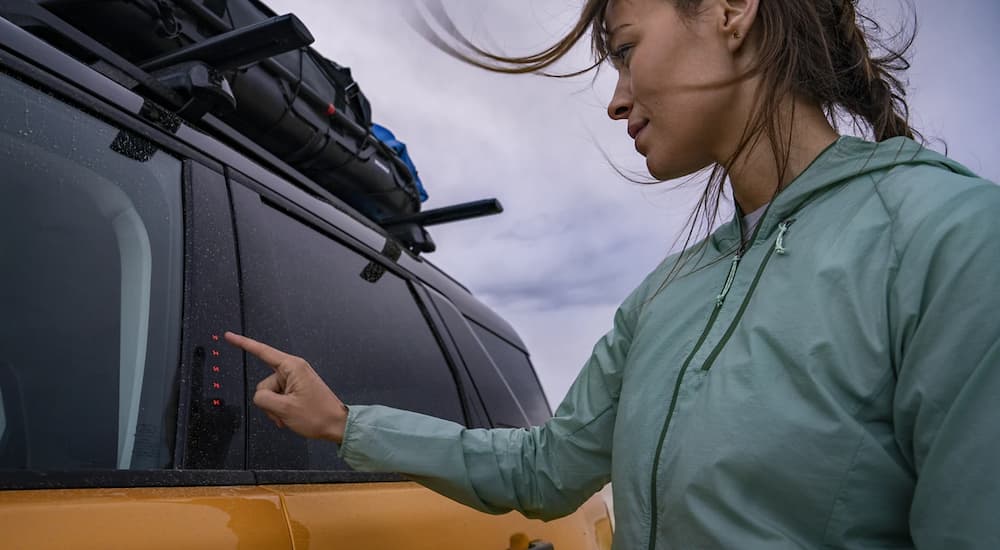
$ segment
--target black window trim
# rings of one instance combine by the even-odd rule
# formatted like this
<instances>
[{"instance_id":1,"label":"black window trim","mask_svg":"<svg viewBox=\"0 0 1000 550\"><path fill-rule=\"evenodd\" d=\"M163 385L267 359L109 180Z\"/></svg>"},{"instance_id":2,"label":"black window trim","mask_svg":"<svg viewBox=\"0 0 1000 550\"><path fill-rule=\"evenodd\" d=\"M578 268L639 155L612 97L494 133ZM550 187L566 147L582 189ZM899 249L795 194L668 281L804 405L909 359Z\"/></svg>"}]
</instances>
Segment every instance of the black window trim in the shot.
<instances>
[{"instance_id":1,"label":"black window trim","mask_svg":"<svg viewBox=\"0 0 1000 550\"><path fill-rule=\"evenodd\" d=\"M426 288L418 281L411 281L410 287L415 299L431 329L437 342L445 357L457 387L465 419L465 425L470 428L489 428L492 423L484 406L479 391L471 377L454 339L432 300Z\"/></svg>"},{"instance_id":2,"label":"black window trim","mask_svg":"<svg viewBox=\"0 0 1000 550\"><path fill-rule=\"evenodd\" d=\"M196 410L192 395L201 388L195 387L196 383L206 384L203 371L197 374L194 369L205 366L207 350L213 344L204 338L216 330L220 339L222 330L242 332L244 324L241 296L241 282L238 275L239 259L232 212L232 201L223 171L186 158L183 171L184 227L184 286L179 347L180 352L177 425L174 453L174 468L195 469L195 458L191 452L221 434L212 432L208 437L191 436L191 431L199 427L198 422L210 422L210 413L203 409ZM242 355L220 340L217 345L224 355L239 356L239 375L223 381L225 391L231 390L226 381L238 383L233 392L239 406L237 435L242 434L242 440L237 442L240 459L239 468L231 467L231 471L246 471L246 435L247 413L244 400L247 384ZM225 280L212 280L210 285L206 277L219 276L206 266L211 261L223 261L229 269L223 269ZM222 464L211 464L197 469L218 469ZM211 256L202 256L206 248L212 250ZM194 242L202 238L211 244L207 248L205 242ZM199 210L213 205L216 210ZM218 214L211 220L204 214ZM201 262L198 266L192 265L191 259ZM227 261L226 254L231 254L231 266ZM222 322L215 326L220 319L228 319L230 323ZM228 230L228 238L222 234Z\"/></svg>"},{"instance_id":3,"label":"black window trim","mask_svg":"<svg viewBox=\"0 0 1000 550\"><path fill-rule=\"evenodd\" d=\"M438 295L440 300L451 302L445 295L433 289L422 288L422 298L427 304L428 309L433 312L433 316L442 333L447 335L444 346L455 359L456 363L461 366L462 378L467 385L467 394L475 397L475 411L479 416L476 424L469 427L481 427L488 428L497 426L485 404L480 387L472 373L468 358L464 356L456 339L455 330L461 330L461 327L451 327L442 314L433 294ZM461 314L461 310L452 302L453 307Z\"/></svg>"},{"instance_id":4,"label":"black window trim","mask_svg":"<svg viewBox=\"0 0 1000 550\"><path fill-rule=\"evenodd\" d=\"M139 471L129 470L90 470L68 471L0 471L0 491L19 490L88 489L127 489L164 487L189 488L194 487L320 484L407 482L411 480L401 475L393 473L374 473L343 471L233 470L202 470L180 469Z\"/></svg>"}]
</instances>

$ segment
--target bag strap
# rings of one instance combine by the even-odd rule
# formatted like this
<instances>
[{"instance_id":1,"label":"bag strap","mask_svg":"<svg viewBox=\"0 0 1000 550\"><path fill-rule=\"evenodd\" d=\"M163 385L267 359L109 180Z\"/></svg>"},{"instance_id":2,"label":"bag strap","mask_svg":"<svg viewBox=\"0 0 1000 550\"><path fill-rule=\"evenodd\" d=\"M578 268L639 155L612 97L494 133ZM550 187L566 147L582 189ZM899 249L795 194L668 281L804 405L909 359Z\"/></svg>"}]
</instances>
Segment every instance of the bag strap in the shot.
<instances>
[{"instance_id":1,"label":"bag strap","mask_svg":"<svg viewBox=\"0 0 1000 550\"><path fill-rule=\"evenodd\" d=\"M341 66L320 55L316 54L317 64L336 86L338 94L334 101L335 108L342 111L350 104L351 110L361 117L359 125L368 130L371 125L371 105L352 76L349 68Z\"/></svg>"},{"instance_id":2,"label":"bag strap","mask_svg":"<svg viewBox=\"0 0 1000 550\"><path fill-rule=\"evenodd\" d=\"M158 33L165 38L172 40L178 38L182 32L182 25L175 15L173 5L166 0L154 0L160 19L156 29Z\"/></svg>"}]
</instances>

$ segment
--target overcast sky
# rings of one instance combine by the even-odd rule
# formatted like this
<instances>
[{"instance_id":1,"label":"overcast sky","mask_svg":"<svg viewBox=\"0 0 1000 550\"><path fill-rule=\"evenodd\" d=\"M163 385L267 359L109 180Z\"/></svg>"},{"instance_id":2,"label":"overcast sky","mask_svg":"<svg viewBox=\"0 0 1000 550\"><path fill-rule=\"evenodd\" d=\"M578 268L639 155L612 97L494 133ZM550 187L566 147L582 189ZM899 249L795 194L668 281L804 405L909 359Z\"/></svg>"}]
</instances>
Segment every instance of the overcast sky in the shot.
<instances>
[{"instance_id":1,"label":"overcast sky","mask_svg":"<svg viewBox=\"0 0 1000 550\"><path fill-rule=\"evenodd\" d=\"M609 121L605 109L614 84L614 71L604 70L595 83L590 75L569 80L492 74L458 62L432 47L407 24L404 13L416 0L367 0L363 2L330 2L319 0L265 0L278 14L295 12L316 36L315 49L349 68L373 105L374 120L392 129L407 145L430 195L425 209L489 197L499 197L506 210L503 215L430 228L439 250L428 256L511 322L525 341L553 408L559 403L598 338L609 328L614 309L654 266L669 253L699 193L699 183L641 186L622 179L601 155L602 148L619 167L646 173L643 159L635 153L623 122ZM1000 155L996 133L1000 125L995 96L999 89L1000 3L996 0L914 0L920 26L911 56L910 103L914 124L929 137L946 141L951 156L990 180L1000 181ZM459 27L474 41L510 54L531 53L552 43L574 20L582 0L443 0ZM862 6L877 4L880 20L892 26L899 22L898 0L867 0ZM563 68L582 68L589 60L584 47Z\"/></svg>"}]
</instances>

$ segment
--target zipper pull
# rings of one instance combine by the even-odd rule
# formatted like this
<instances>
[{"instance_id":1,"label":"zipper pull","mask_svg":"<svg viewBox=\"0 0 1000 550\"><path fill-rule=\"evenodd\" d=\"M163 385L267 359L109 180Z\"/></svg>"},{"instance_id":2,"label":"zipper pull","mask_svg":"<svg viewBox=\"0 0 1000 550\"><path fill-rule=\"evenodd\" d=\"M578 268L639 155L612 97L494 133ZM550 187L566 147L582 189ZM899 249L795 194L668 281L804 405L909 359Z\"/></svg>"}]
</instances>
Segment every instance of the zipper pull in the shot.
<instances>
[{"instance_id":1,"label":"zipper pull","mask_svg":"<svg viewBox=\"0 0 1000 550\"><path fill-rule=\"evenodd\" d=\"M735 278L736 271L741 257L738 252L734 257L734 258L725 283L723 288L719 295L716 298L716 307L721 307L730 289Z\"/></svg>"},{"instance_id":2,"label":"zipper pull","mask_svg":"<svg viewBox=\"0 0 1000 550\"><path fill-rule=\"evenodd\" d=\"M787 250L784 246L784 237L791 224L796 220L794 218L785 221L780 224L777 238L774 249L775 253L782 255L786 254Z\"/></svg>"}]
</instances>

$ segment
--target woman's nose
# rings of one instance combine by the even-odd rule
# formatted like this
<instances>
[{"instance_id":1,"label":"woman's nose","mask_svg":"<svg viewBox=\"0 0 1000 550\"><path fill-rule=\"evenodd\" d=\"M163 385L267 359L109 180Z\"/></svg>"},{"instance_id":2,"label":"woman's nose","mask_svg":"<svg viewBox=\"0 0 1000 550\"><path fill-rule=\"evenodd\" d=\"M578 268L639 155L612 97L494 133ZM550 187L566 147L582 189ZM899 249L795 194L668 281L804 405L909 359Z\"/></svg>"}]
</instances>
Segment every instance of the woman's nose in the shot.
<instances>
[{"instance_id":1,"label":"woman's nose","mask_svg":"<svg viewBox=\"0 0 1000 550\"><path fill-rule=\"evenodd\" d=\"M607 110L609 117L614 120L619 120L628 119L632 105L632 98L627 80L620 75L613 95Z\"/></svg>"}]
</instances>

